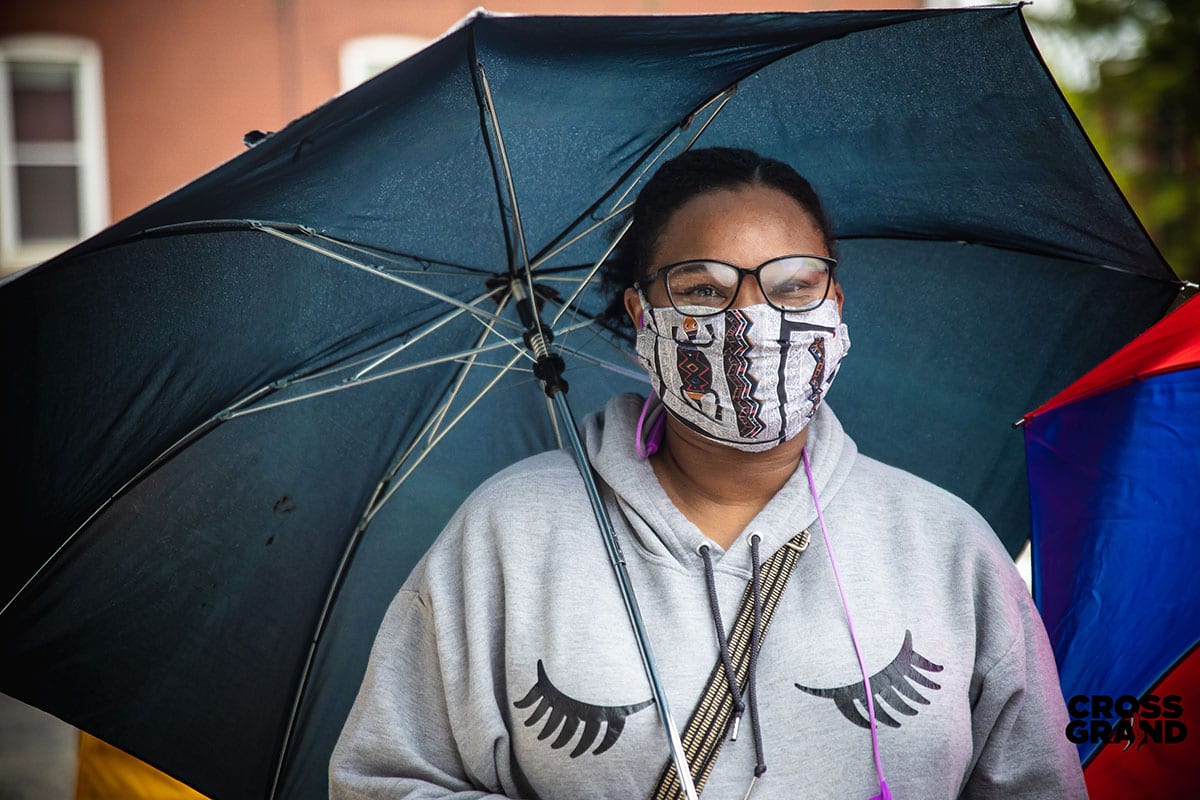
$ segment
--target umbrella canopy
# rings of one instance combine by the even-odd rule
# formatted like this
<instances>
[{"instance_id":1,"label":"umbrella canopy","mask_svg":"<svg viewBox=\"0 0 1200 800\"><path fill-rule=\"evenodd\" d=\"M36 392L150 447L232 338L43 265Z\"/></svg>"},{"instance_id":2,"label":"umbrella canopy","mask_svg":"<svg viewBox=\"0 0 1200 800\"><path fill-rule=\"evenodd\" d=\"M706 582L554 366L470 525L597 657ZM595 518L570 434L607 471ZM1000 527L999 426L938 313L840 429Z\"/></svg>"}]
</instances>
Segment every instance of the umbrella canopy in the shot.
<instances>
[{"instance_id":1,"label":"umbrella canopy","mask_svg":"<svg viewBox=\"0 0 1200 800\"><path fill-rule=\"evenodd\" d=\"M1034 596L1046 624L1057 658L1064 695L1078 698L1069 705L1090 794L1094 798L1181 796L1200 791L1195 765L1200 757L1200 739L1194 733L1200 721L1194 704L1200 693L1200 586L1194 578L1200 559L1200 330L1200 297L1193 298L1027 417L1025 431L1033 524L1032 560ZM1138 708L1137 698L1158 698Z\"/></svg>"},{"instance_id":2,"label":"umbrella canopy","mask_svg":"<svg viewBox=\"0 0 1200 800\"><path fill-rule=\"evenodd\" d=\"M542 301L578 414L596 407L612 392L639 387L627 334L592 323L605 300L585 285L640 184L663 159L690 146L745 146L793 164L824 196L838 231L847 320L856 338L832 402L862 450L946 486L977 506L1014 550L1028 531L1020 448L1007 423L1159 318L1178 285L1093 151L1032 47L1017 5L985 9L635 18L472 17L425 51L264 139L246 153L64 254L0 285L5 434L0 483L9 494L0 589L0 690L51 711L216 797L324 797L327 758L357 688L375 628L395 590L461 499L490 472L558 441L545 398L529 373L511 295L520 285Z\"/></svg>"}]
</instances>

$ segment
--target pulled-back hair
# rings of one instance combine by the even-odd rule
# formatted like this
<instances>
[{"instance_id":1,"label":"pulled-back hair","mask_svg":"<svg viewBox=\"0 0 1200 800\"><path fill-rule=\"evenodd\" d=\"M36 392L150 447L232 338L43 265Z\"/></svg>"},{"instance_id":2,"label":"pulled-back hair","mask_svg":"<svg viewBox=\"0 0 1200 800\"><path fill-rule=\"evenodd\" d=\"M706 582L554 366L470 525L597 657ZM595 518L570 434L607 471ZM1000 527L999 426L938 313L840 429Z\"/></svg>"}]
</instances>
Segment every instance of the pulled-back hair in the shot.
<instances>
[{"instance_id":1,"label":"pulled-back hair","mask_svg":"<svg viewBox=\"0 0 1200 800\"><path fill-rule=\"evenodd\" d=\"M820 231L829 254L836 257L833 226L811 184L786 163L745 149L718 147L687 151L664 163L641 190L632 209L633 223L603 267L602 287L610 296L610 302L600 318L613 325L631 324L624 310L623 293L645 273L658 237L672 214L693 198L708 192L750 186L765 186L781 191L794 199L809 214Z\"/></svg>"}]
</instances>

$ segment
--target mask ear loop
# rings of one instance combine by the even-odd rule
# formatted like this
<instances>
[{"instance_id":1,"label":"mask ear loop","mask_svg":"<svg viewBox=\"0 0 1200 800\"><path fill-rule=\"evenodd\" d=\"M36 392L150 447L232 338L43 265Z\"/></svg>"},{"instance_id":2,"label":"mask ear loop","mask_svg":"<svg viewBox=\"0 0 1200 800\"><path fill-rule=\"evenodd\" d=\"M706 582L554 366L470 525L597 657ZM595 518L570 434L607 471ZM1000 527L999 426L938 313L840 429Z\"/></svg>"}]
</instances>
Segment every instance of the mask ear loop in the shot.
<instances>
[{"instance_id":1,"label":"mask ear loop","mask_svg":"<svg viewBox=\"0 0 1200 800\"><path fill-rule=\"evenodd\" d=\"M801 451L810 491L817 513L819 522L832 569L846 617L851 638L862 675L870 726L873 755L881 792L869 800L892 800L892 796L884 778L877 736L877 723L874 711L873 694L870 680L853 625L850 611L837 567L817 493L806 446Z\"/></svg>"},{"instance_id":2,"label":"mask ear loop","mask_svg":"<svg viewBox=\"0 0 1200 800\"><path fill-rule=\"evenodd\" d=\"M660 449L665 427L665 418L664 407L652 389L650 389L638 420L635 435L635 449L638 457L644 460L655 454Z\"/></svg>"},{"instance_id":3,"label":"mask ear loop","mask_svg":"<svg viewBox=\"0 0 1200 800\"><path fill-rule=\"evenodd\" d=\"M653 455L660 449L665 427L665 417L663 405L651 387L638 420L635 435L635 450L639 458L644 460ZM637 329L645 328L645 321L644 312L639 312L637 323ZM639 291L639 296L644 306L645 300ZM649 430L646 432L646 425L649 420Z\"/></svg>"}]
</instances>

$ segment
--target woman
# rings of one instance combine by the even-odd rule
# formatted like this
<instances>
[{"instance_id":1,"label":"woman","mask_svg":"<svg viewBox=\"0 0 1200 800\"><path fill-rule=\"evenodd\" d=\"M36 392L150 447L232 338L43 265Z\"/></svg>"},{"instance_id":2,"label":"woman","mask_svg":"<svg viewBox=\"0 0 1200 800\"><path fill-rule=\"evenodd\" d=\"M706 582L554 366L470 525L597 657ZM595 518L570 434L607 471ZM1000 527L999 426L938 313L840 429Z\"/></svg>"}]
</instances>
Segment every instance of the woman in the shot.
<instances>
[{"instance_id":1,"label":"woman","mask_svg":"<svg viewBox=\"0 0 1200 800\"><path fill-rule=\"evenodd\" d=\"M920 479L860 455L823 399L849 346L835 270L832 229L810 185L788 167L745 150L692 150L664 165L644 187L607 279L620 290L613 303L637 329L637 351L660 403L621 395L582 425L588 452L615 524L673 712L711 750L691 763L705 798L943 797L1065 798L1085 796L1078 759L1064 735L1067 720L1045 632L1013 565L984 521L961 501ZM565 452L549 452L518 463L487 481L468 499L399 593L382 624L364 682L330 764L333 798L496 794L523 798L650 797L675 796L664 733L648 701L648 686L576 466Z\"/></svg>"}]
</instances>

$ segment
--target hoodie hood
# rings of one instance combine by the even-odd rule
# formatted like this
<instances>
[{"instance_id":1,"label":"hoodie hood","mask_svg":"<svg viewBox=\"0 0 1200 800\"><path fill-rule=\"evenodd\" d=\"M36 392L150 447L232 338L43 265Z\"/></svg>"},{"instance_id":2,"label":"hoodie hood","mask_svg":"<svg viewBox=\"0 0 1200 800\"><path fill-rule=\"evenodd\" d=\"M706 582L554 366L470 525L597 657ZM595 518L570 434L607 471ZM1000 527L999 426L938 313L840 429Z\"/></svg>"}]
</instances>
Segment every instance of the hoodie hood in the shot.
<instances>
[{"instance_id":1,"label":"hoodie hood","mask_svg":"<svg viewBox=\"0 0 1200 800\"><path fill-rule=\"evenodd\" d=\"M803 467L798 468L771 501L756 516L726 552L707 537L676 508L657 479L649 460L638 457L635 447L635 433L644 398L634 394L623 394L610 399L602 413L590 415L582 421L583 438L593 469L612 494L633 531L641 556L671 562L689 570L700 570L703 564L696 548L706 543L718 560L718 570L749 574L751 567L747 532L758 531L763 535L762 551L769 555L818 518ZM831 502L851 472L858 450L827 404L822 404L808 427L807 448L822 508Z\"/></svg>"}]
</instances>

